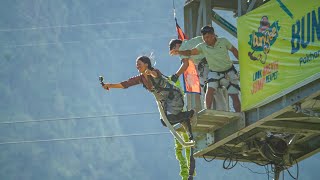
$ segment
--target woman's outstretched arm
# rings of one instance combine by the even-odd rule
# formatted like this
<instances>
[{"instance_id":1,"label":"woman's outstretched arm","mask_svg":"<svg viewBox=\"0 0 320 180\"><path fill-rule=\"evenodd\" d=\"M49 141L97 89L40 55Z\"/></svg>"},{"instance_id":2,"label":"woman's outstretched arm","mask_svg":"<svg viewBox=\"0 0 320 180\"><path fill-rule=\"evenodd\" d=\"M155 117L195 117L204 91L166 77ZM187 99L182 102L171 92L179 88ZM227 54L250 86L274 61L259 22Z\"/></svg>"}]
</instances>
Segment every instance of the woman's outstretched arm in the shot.
<instances>
[{"instance_id":1,"label":"woman's outstretched arm","mask_svg":"<svg viewBox=\"0 0 320 180\"><path fill-rule=\"evenodd\" d=\"M141 75L136 76L132 77L125 81L118 83L112 84L114 83L105 83L103 87L104 89L109 90L111 88L117 88L124 89L129 87L132 86L139 84L141 81Z\"/></svg>"},{"instance_id":2,"label":"woman's outstretched arm","mask_svg":"<svg viewBox=\"0 0 320 180\"><path fill-rule=\"evenodd\" d=\"M120 83L113 84L109 83L111 84L108 83L106 84L104 84L103 88L107 90L109 90L111 88L124 88L124 86Z\"/></svg>"}]
</instances>

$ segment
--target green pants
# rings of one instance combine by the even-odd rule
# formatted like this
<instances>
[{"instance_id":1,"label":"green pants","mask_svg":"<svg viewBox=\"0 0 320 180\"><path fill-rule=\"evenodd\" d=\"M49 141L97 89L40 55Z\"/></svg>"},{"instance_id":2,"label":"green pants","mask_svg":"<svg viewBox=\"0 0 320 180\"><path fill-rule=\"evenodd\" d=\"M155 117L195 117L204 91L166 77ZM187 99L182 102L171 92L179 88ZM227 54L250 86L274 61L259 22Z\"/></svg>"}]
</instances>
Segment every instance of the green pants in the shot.
<instances>
[{"instance_id":1,"label":"green pants","mask_svg":"<svg viewBox=\"0 0 320 180\"><path fill-rule=\"evenodd\" d=\"M193 157L193 151L191 154L191 150L193 149L189 148L191 147L185 148L185 157L183 154L183 147L175 138L175 144L176 158L179 162L180 168L180 175L182 178L182 180L188 180L189 174L192 176L196 175L195 174L195 161ZM187 133L183 132L179 132L182 136L184 139L184 141L189 141L189 138Z\"/></svg>"}]
</instances>

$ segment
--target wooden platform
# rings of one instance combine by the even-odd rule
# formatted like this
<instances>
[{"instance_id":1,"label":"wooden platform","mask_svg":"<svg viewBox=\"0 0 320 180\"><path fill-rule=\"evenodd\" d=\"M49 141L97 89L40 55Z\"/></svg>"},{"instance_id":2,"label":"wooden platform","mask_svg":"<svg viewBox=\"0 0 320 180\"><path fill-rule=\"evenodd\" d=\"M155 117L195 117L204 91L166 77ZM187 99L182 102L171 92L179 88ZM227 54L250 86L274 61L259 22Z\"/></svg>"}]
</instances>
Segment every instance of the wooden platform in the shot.
<instances>
[{"instance_id":1,"label":"wooden platform","mask_svg":"<svg viewBox=\"0 0 320 180\"><path fill-rule=\"evenodd\" d=\"M200 158L204 156L208 158L215 158L224 160L232 154L240 161L246 162L269 163L271 162L263 156L256 144L265 140L268 136L273 135L281 137L288 145L288 149L284 161L288 167L294 164L293 159L299 161L307 158L320 151L320 79L318 79L281 97L261 107L242 113L235 113L210 110L203 110L198 113L198 122L197 126L193 127L193 132L195 137L196 143L194 156Z\"/></svg>"},{"instance_id":2,"label":"wooden platform","mask_svg":"<svg viewBox=\"0 0 320 180\"><path fill-rule=\"evenodd\" d=\"M197 124L194 128L193 126L193 130L197 132L211 132L216 130L228 124L233 121L239 120L241 117L241 113L227 112L223 111L209 110L205 109L207 110L203 110L198 113Z\"/></svg>"}]
</instances>

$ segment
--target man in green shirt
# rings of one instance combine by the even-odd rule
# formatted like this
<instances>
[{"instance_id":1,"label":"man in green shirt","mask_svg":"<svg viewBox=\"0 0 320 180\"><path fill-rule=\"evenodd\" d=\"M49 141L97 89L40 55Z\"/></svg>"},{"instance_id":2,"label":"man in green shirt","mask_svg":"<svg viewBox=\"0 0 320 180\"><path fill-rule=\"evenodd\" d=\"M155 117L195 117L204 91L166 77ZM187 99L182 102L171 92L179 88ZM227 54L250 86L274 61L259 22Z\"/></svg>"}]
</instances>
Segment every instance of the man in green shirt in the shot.
<instances>
[{"instance_id":1,"label":"man in green shirt","mask_svg":"<svg viewBox=\"0 0 320 180\"><path fill-rule=\"evenodd\" d=\"M202 38L204 42L199 44L194 48L190 50L171 49L170 54L173 55L180 55L188 57L198 55L202 55L206 58L210 71L208 75L208 88L206 92L206 108L211 110L211 106L214 100L213 96L216 90L220 86L224 86L227 88L229 96L233 99L233 106L236 112L240 112L241 108L240 100L238 95L240 90L238 77L237 73L229 56L228 51L232 52L234 56L238 59L238 50L225 38L219 38L215 35L213 27L209 26L204 26L201 30Z\"/></svg>"}]
</instances>

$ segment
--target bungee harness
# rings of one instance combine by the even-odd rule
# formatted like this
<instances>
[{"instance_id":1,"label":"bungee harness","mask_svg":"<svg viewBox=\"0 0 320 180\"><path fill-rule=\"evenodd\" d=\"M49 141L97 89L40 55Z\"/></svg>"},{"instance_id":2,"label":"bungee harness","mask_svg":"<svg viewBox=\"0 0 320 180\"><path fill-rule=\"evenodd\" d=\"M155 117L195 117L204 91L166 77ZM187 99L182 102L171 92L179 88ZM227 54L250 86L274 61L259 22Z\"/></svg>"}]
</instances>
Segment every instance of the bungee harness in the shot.
<instances>
[{"instance_id":1,"label":"bungee harness","mask_svg":"<svg viewBox=\"0 0 320 180\"><path fill-rule=\"evenodd\" d=\"M222 73L223 75L224 76L218 79L211 78L206 81L205 80L205 84L207 83L214 82L218 82L219 86L219 88L221 88L221 84L220 81L225 78L226 78L227 73L231 71L234 71L235 75L236 74L238 73L233 64L232 67L225 71L218 72L210 70L210 72L216 72L218 75L219 77ZM239 90L240 92L240 86L229 81L229 83L227 87L226 88L227 90L232 86Z\"/></svg>"}]
</instances>

